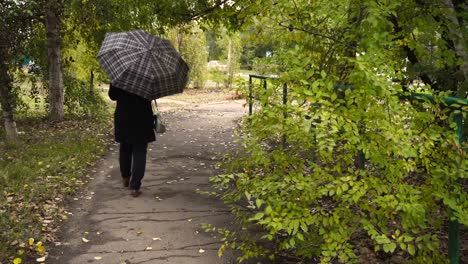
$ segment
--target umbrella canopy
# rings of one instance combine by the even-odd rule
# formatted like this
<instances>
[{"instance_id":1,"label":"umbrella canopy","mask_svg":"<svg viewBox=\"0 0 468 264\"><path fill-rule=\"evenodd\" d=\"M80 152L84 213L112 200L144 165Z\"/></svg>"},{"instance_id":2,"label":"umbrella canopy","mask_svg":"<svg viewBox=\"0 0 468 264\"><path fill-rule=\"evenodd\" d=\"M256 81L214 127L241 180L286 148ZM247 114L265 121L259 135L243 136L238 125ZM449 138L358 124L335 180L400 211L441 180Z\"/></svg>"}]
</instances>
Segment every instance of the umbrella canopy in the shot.
<instances>
[{"instance_id":1,"label":"umbrella canopy","mask_svg":"<svg viewBox=\"0 0 468 264\"><path fill-rule=\"evenodd\" d=\"M135 30L135 31L112 33L107 33L101 47L97 57L99 62L106 72L114 85L122 89L150 100L182 92L187 82L189 68L179 54L168 40L156 37L143 30Z\"/></svg>"}]
</instances>

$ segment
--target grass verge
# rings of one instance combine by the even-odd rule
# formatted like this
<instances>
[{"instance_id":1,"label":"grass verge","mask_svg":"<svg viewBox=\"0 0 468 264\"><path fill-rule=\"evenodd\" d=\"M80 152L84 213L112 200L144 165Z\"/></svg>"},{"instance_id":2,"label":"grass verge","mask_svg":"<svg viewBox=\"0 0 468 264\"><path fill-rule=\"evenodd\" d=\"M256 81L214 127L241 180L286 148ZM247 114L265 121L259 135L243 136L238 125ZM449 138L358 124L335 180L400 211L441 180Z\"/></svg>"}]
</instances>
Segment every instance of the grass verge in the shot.
<instances>
[{"instance_id":1,"label":"grass verge","mask_svg":"<svg viewBox=\"0 0 468 264\"><path fill-rule=\"evenodd\" d=\"M17 142L11 143L5 142L0 134L0 259L0 264L13 263L28 263L32 260L47 257L47 244L54 241L54 234L61 222L67 219L68 213L64 207L68 198L83 185L87 183L87 171L106 151L112 129L111 118L101 119L79 119L67 120L61 123L50 123L37 118L18 121L19 131L24 131Z\"/></svg>"}]
</instances>

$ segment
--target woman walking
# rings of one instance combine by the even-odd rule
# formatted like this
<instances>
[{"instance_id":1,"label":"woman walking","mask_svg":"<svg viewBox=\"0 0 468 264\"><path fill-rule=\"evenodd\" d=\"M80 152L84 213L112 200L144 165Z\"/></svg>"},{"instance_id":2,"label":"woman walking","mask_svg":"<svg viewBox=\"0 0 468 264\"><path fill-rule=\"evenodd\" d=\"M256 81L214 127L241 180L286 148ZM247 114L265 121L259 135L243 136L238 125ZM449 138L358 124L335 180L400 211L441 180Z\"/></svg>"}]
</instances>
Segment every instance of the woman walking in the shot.
<instances>
[{"instance_id":1,"label":"woman walking","mask_svg":"<svg viewBox=\"0 0 468 264\"><path fill-rule=\"evenodd\" d=\"M145 172L147 149L148 143L155 141L155 136L153 128L153 114L151 105L151 101L137 95L125 91L111 84L109 90L109 95L110 99L117 102L114 118L114 123L115 141L120 143L119 159L120 169L124 187L130 187L132 197L138 197L141 193L140 189Z\"/></svg>"}]
</instances>

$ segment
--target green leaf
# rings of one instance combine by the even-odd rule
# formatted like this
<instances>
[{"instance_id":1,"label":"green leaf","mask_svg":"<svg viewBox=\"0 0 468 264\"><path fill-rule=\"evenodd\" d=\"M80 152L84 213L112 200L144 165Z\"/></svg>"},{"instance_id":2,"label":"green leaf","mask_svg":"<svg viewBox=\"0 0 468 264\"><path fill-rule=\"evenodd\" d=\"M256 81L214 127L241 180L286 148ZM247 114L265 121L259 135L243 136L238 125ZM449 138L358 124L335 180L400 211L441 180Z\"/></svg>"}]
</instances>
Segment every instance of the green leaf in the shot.
<instances>
[{"instance_id":1,"label":"green leaf","mask_svg":"<svg viewBox=\"0 0 468 264\"><path fill-rule=\"evenodd\" d=\"M323 69L320 74L323 79L325 79L327 75L327 74Z\"/></svg>"},{"instance_id":2,"label":"green leaf","mask_svg":"<svg viewBox=\"0 0 468 264\"><path fill-rule=\"evenodd\" d=\"M257 221L263 218L264 217L264 213L263 212L259 212L255 214L254 217L250 218L251 221Z\"/></svg>"},{"instance_id":3,"label":"green leaf","mask_svg":"<svg viewBox=\"0 0 468 264\"><path fill-rule=\"evenodd\" d=\"M263 200L259 199L256 199L255 203L256 203L257 208L260 208L263 203Z\"/></svg>"},{"instance_id":4,"label":"green leaf","mask_svg":"<svg viewBox=\"0 0 468 264\"><path fill-rule=\"evenodd\" d=\"M415 248L413 244L408 244L408 253L413 256L414 256L416 252Z\"/></svg>"},{"instance_id":5,"label":"green leaf","mask_svg":"<svg viewBox=\"0 0 468 264\"><path fill-rule=\"evenodd\" d=\"M249 192L245 191L245 195L247 199L247 200L251 200L251 194Z\"/></svg>"},{"instance_id":6,"label":"green leaf","mask_svg":"<svg viewBox=\"0 0 468 264\"><path fill-rule=\"evenodd\" d=\"M401 242L400 244L400 248L403 250L406 250L407 249L407 245L405 243Z\"/></svg>"},{"instance_id":7,"label":"green leaf","mask_svg":"<svg viewBox=\"0 0 468 264\"><path fill-rule=\"evenodd\" d=\"M289 241L289 245L292 247L294 247L296 243L295 239L293 238L292 237Z\"/></svg>"},{"instance_id":8,"label":"green leaf","mask_svg":"<svg viewBox=\"0 0 468 264\"><path fill-rule=\"evenodd\" d=\"M390 253L394 252L396 248L396 244L392 242L393 243L383 244L383 248L384 252L389 253Z\"/></svg>"}]
</instances>

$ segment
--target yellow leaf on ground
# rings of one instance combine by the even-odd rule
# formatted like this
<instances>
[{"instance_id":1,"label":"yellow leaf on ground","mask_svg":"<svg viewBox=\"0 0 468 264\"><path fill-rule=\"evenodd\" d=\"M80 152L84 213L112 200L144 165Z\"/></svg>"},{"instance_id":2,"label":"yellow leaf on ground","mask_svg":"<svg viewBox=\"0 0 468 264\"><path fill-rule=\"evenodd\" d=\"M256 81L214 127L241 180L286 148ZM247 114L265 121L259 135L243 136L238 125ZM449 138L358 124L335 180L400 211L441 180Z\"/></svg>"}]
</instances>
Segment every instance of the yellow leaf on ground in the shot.
<instances>
[{"instance_id":1,"label":"yellow leaf on ground","mask_svg":"<svg viewBox=\"0 0 468 264\"><path fill-rule=\"evenodd\" d=\"M89 241L89 240L83 237L82 240L84 243L88 243Z\"/></svg>"},{"instance_id":2,"label":"yellow leaf on ground","mask_svg":"<svg viewBox=\"0 0 468 264\"><path fill-rule=\"evenodd\" d=\"M29 246L33 246L34 242L34 238L29 238L28 242L29 244Z\"/></svg>"},{"instance_id":3,"label":"yellow leaf on ground","mask_svg":"<svg viewBox=\"0 0 468 264\"><path fill-rule=\"evenodd\" d=\"M16 258L13 260L13 264L21 264L22 263L22 259L20 258Z\"/></svg>"},{"instance_id":4,"label":"yellow leaf on ground","mask_svg":"<svg viewBox=\"0 0 468 264\"><path fill-rule=\"evenodd\" d=\"M41 253L45 251L45 247L41 244L42 245L38 245L37 248L37 252Z\"/></svg>"}]
</instances>

